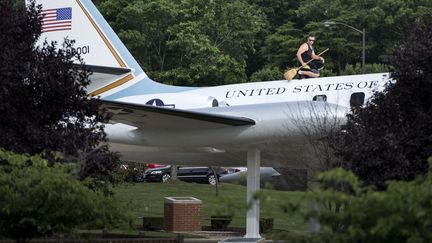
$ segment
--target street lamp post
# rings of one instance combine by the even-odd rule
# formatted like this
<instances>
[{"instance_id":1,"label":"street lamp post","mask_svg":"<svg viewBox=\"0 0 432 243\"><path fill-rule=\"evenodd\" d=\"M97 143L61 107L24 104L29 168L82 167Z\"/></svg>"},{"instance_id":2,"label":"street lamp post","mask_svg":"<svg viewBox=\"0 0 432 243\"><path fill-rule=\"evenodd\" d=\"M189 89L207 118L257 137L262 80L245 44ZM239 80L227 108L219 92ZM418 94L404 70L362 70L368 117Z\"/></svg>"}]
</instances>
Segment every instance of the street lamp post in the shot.
<instances>
[{"instance_id":1,"label":"street lamp post","mask_svg":"<svg viewBox=\"0 0 432 243\"><path fill-rule=\"evenodd\" d=\"M365 28L362 29L364 30L360 30L352 26L342 22L330 21L325 21L324 24L327 28L328 27L331 25L335 25L337 24L345 26L352 29L353 30L358 32L362 34L362 72L364 75L365 71Z\"/></svg>"}]
</instances>

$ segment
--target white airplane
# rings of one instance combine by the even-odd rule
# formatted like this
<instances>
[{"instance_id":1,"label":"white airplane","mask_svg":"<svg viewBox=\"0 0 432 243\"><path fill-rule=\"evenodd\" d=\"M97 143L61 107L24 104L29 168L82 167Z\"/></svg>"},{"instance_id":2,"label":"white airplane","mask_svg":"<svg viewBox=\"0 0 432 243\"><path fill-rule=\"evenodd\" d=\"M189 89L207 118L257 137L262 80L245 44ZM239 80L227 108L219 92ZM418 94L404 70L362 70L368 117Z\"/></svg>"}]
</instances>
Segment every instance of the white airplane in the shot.
<instances>
[{"instance_id":1,"label":"white airplane","mask_svg":"<svg viewBox=\"0 0 432 243\"><path fill-rule=\"evenodd\" d=\"M386 83L390 81L388 73L332 77L286 81L285 80L253 83L246 83L209 87L182 87L165 85L151 80L133 57L90 0L37 0L37 4L43 4L43 23L40 44L45 40L62 43L65 36L76 41L75 47L93 73L88 91L90 96L99 97L103 102L103 107L113 114L111 121L106 127L111 149L120 152L124 160L181 165L248 165L247 200L249 201L255 191L259 189L259 169L262 159L264 164L273 165L281 159L274 154L284 151L284 163L304 152L297 149L300 142L305 140L302 127L322 118L332 116L342 123L346 115L352 105L363 105L374 92L382 90ZM247 214L245 238L259 238L259 201L254 201Z\"/></svg>"}]
</instances>

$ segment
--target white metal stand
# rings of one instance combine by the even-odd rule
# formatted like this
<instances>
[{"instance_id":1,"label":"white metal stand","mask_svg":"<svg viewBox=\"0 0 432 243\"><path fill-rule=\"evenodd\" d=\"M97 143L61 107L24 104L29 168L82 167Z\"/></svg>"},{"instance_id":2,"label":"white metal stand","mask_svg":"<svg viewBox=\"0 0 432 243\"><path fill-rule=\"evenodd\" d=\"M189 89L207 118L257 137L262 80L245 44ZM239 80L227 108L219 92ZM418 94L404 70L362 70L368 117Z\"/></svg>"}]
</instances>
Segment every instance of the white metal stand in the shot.
<instances>
[{"instance_id":1,"label":"white metal stand","mask_svg":"<svg viewBox=\"0 0 432 243\"><path fill-rule=\"evenodd\" d=\"M259 200L252 199L254 195L260 188L260 151L256 148L249 148L247 152L247 202L250 207L247 212L246 219L246 233L245 238L261 238L259 231L260 205Z\"/></svg>"},{"instance_id":2,"label":"white metal stand","mask_svg":"<svg viewBox=\"0 0 432 243\"><path fill-rule=\"evenodd\" d=\"M260 236L259 231L260 206L259 201L253 198L254 194L260 189L260 151L256 148L248 148L247 155L247 202L250 207L247 212L246 219L246 235L242 238L229 238L221 241L218 243L265 243L265 239Z\"/></svg>"}]
</instances>

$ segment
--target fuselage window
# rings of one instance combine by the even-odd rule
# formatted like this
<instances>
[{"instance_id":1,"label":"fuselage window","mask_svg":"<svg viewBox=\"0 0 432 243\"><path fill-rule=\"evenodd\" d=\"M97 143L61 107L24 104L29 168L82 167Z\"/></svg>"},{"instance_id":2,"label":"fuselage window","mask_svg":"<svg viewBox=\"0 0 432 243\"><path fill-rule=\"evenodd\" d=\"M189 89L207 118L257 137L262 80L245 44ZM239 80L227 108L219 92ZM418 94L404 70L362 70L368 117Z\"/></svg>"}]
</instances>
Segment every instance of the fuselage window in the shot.
<instances>
[{"instance_id":1,"label":"fuselage window","mask_svg":"<svg viewBox=\"0 0 432 243\"><path fill-rule=\"evenodd\" d=\"M313 97L313 101L322 101L326 102L327 100L327 96L325 95L317 95Z\"/></svg>"},{"instance_id":2,"label":"fuselage window","mask_svg":"<svg viewBox=\"0 0 432 243\"><path fill-rule=\"evenodd\" d=\"M212 107L218 107L219 105L219 103L217 99L213 99L212 103Z\"/></svg>"},{"instance_id":3,"label":"fuselage window","mask_svg":"<svg viewBox=\"0 0 432 243\"><path fill-rule=\"evenodd\" d=\"M361 92L358 92L351 94L350 101L350 106L353 107L358 107L363 105L365 98L365 93Z\"/></svg>"}]
</instances>

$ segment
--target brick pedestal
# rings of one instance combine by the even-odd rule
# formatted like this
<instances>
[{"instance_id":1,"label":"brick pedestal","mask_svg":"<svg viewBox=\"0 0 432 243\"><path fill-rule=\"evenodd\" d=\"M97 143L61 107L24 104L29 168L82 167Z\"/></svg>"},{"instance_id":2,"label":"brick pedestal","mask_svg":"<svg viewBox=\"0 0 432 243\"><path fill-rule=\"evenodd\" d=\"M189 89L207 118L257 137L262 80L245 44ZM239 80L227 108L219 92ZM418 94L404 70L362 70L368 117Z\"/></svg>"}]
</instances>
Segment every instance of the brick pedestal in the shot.
<instances>
[{"instance_id":1,"label":"brick pedestal","mask_svg":"<svg viewBox=\"0 0 432 243\"><path fill-rule=\"evenodd\" d=\"M164 206L164 230L169 231L202 231L201 216L201 212L202 204L201 200L191 197L165 197Z\"/></svg>"}]
</instances>

